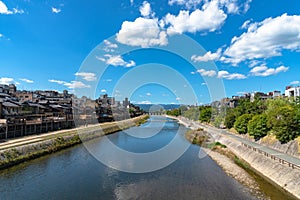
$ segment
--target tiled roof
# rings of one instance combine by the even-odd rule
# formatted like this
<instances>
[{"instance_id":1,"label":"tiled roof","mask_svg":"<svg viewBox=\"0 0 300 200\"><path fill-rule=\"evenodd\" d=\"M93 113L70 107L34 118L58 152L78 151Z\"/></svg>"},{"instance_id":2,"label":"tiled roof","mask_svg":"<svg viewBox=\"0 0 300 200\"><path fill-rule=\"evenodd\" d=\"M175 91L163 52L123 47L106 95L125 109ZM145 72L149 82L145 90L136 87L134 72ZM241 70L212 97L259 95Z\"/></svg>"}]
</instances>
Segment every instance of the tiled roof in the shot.
<instances>
[{"instance_id":1,"label":"tiled roof","mask_svg":"<svg viewBox=\"0 0 300 200\"><path fill-rule=\"evenodd\" d=\"M18 108L19 106L13 103L9 102L3 102L2 105L6 107L14 107Z\"/></svg>"}]
</instances>

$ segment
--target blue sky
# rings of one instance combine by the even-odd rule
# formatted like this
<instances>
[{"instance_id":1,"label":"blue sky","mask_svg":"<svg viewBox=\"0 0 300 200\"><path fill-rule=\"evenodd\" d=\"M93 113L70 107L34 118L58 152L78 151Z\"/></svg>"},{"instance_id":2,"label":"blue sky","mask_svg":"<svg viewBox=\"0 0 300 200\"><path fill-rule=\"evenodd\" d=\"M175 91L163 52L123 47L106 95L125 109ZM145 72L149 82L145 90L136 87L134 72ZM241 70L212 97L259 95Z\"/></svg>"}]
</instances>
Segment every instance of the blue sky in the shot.
<instances>
[{"instance_id":1,"label":"blue sky","mask_svg":"<svg viewBox=\"0 0 300 200\"><path fill-rule=\"evenodd\" d=\"M106 1L100 0L81 1L77 0L0 0L0 84L16 83L19 89L35 90L40 89L51 89L60 91L67 89L79 95L86 95L93 98L106 92L120 100L127 96L135 103L179 103L194 104L207 103L222 97L236 95L245 92L261 91L266 92L277 90L283 91L286 85L300 85L300 55L300 2L296 0L185 0L157 0L153 1L123 0Z\"/></svg>"}]
</instances>

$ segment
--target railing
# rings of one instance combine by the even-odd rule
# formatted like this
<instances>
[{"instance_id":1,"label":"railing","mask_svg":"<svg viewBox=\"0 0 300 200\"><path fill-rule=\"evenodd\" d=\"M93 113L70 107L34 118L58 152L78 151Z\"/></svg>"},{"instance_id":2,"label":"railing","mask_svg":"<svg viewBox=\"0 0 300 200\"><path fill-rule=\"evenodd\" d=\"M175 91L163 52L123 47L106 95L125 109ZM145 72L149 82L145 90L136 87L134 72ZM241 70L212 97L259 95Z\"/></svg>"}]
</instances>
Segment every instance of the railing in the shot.
<instances>
[{"instance_id":1,"label":"railing","mask_svg":"<svg viewBox=\"0 0 300 200\"><path fill-rule=\"evenodd\" d=\"M273 155L272 155L262 150L246 144L242 142L242 146L243 146L254 151L264 155L264 156L269 157L274 160L278 160L280 164L286 164L293 169L297 168L300 169L300 166L290 162L278 157L279 156Z\"/></svg>"}]
</instances>

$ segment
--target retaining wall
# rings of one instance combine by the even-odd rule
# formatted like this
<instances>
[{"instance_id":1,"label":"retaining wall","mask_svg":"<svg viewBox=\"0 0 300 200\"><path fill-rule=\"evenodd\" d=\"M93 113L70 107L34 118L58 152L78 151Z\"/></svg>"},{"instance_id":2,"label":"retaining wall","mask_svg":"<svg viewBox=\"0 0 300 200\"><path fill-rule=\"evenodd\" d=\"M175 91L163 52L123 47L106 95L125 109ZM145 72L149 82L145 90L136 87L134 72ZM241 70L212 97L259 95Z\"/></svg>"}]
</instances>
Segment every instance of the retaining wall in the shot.
<instances>
[{"instance_id":1,"label":"retaining wall","mask_svg":"<svg viewBox=\"0 0 300 200\"><path fill-rule=\"evenodd\" d=\"M242 145L242 143L235 140L231 138L221 135L217 135L213 133L211 133L216 140L224 144L236 155L244 160L249 163L251 167L261 174L275 183L293 195L300 199L300 170L296 168L293 169L286 165L280 163L262 155L254 151L252 151Z\"/></svg>"}]
</instances>

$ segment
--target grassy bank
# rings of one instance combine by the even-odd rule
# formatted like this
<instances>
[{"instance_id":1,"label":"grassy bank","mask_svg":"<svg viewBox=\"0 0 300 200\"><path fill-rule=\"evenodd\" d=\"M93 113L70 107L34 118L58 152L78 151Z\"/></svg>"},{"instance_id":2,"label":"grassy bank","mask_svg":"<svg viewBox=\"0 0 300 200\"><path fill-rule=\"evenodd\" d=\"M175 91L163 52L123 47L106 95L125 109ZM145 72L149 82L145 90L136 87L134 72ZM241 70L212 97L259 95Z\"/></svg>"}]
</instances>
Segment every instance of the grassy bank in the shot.
<instances>
[{"instance_id":1,"label":"grassy bank","mask_svg":"<svg viewBox=\"0 0 300 200\"><path fill-rule=\"evenodd\" d=\"M42 141L29 143L29 144L17 146L0 151L0 169L4 169L17 164L40 157L44 155L50 154L58 151L81 143L85 141L89 140L105 135L110 134L129 128L133 126L138 126L146 122L149 117L148 115L145 115L132 119L118 122L104 123L97 126L82 128L84 129L72 130L67 130L59 134L45 137Z\"/></svg>"}]
</instances>

